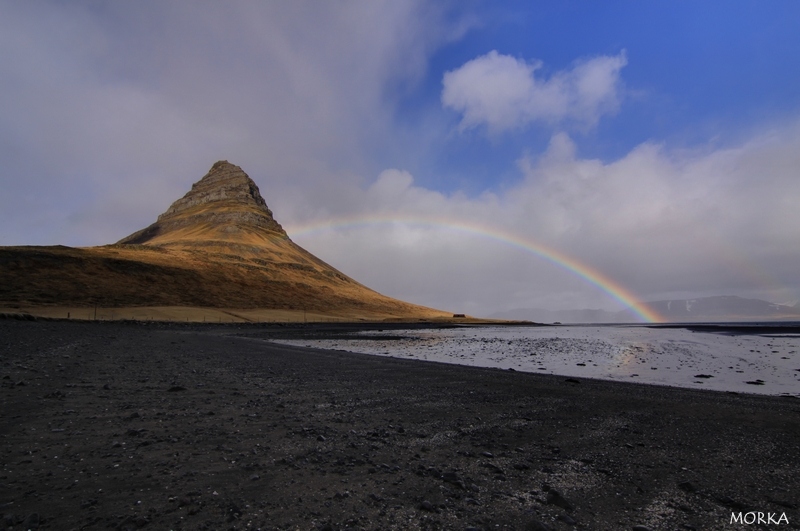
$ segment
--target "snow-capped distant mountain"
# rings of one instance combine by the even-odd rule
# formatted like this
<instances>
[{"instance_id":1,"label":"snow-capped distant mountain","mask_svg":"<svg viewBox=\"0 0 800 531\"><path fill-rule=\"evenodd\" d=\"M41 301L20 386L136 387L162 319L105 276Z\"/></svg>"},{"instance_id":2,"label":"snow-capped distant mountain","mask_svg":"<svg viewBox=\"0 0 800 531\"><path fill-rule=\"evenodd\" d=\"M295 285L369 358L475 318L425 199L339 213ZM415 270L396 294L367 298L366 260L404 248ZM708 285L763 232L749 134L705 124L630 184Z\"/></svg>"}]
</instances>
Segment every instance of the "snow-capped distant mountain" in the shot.
<instances>
[{"instance_id":1,"label":"snow-capped distant mountain","mask_svg":"<svg viewBox=\"0 0 800 531\"><path fill-rule=\"evenodd\" d=\"M749 299L736 296L717 296L693 299L652 301L645 304L668 321L679 322L710 321L749 321L772 320L800 320L800 307L777 304L758 299ZM631 309L620 312L625 320L633 320L634 315Z\"/></svg>"},{"instance_id":2,"label":"snow-capped distant mountain","mask_svg":"<svg viewBox=\"0 0 800 531\"><path fill-rule=\"evenodd\" d=\"M800 320L800 302L790 305L781 305L758 299L749 299L736 296L717 296L691 299L653 301L645 303L648 307L663 317L665 321L680 322L765 321L774 320ZM640 320L632 309L615 312L597 309L568 310L554 311L539 309L515 309L493 314L488 317L502 319L527 320L536 322L547 323L559 322L565 324L594 323L625 323L636 322Z\"/></svg>"}]
</instances>

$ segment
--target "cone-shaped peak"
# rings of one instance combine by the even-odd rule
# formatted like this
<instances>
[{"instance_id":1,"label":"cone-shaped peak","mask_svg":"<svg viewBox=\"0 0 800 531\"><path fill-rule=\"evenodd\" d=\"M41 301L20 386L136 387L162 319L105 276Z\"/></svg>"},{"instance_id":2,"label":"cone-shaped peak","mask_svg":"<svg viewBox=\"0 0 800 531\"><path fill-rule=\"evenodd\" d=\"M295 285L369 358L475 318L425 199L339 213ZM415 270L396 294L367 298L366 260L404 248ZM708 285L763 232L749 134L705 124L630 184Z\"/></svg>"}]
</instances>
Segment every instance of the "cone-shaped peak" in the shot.
<instances>
[{"instance_id":1,"label":"cone-shaped peak","mask_svg":"<svg viewBox=\"0 0 800 531\"><path fill-rule=\"evenodd\" d=\"M255 183L240 167L223 160L216 162L202 179L195 183L187 194L173 203L158 219L154 224L119 241L120 244L145 244L174 243L182 241L222 240L232 242L252 242L254 237L267 237L270 233L286 237L286 233L273 216Z\"/></svg>"},{"instance_id":2,"label":"cone-shaped peak","mask_svg":"<svg viewBox=\"0 0 800 531\"><path fill-rule=\"evenodd\" d=\"M174 202L167 211L159 216L159 221L178 215L196 206L211 203L239 203L243 206L251 206L262 209L271 218L272 214L261 195L257 186L240 167L223 160L215 163L207 174L199 181L193 184L192 189L182 198Z\"/></svg>"}]
</instances>

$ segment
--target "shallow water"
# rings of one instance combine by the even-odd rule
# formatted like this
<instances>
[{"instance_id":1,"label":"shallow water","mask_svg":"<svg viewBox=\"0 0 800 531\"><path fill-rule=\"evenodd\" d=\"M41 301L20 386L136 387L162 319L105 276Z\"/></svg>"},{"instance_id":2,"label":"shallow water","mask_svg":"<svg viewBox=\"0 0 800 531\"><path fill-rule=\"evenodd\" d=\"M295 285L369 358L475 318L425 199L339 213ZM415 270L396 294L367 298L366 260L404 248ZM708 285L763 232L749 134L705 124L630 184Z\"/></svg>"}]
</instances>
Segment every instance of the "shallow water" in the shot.
<instances>
[{"instance_id":1,"label":"shallow water","mask_svg":"<svg viewBox=\"0 0 800 531\"><path fill-rule=\"evenodd\" d=\"M636 382L691 388L779 395L800 396L800 336L796 334L728 334L693 331L680 328L652 328L644 326L560 326L556 327L487 327L423 330L366 331L347 339L305 340L282 340L277 342L286 344L485 367L494 367L520 371Z\"/></svg>"}]
</instances>

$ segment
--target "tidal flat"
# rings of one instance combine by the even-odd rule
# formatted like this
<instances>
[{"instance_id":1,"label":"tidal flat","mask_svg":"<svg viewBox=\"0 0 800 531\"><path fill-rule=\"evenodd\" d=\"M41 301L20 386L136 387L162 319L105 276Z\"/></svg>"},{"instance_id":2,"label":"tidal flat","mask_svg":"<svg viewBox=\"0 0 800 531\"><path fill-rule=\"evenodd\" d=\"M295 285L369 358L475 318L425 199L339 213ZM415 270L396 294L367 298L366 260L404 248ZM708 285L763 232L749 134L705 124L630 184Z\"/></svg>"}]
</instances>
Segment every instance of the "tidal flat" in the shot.
<instances>
[{"instance_id":1,"label":"tidal flat","mask_svg":"<svg viewBox=\"0 0 800 531\"><path fill-rule=\"evenodd\" d=\"M800 326L796 323L777 324L734 324L649 326L645 325L499 326L452 327L443 329L371 330L319 338L311 337L279 340L283 343L472 366L502 368L521 371L712 390L800 397Z\"/></svg>"}]
</instances>

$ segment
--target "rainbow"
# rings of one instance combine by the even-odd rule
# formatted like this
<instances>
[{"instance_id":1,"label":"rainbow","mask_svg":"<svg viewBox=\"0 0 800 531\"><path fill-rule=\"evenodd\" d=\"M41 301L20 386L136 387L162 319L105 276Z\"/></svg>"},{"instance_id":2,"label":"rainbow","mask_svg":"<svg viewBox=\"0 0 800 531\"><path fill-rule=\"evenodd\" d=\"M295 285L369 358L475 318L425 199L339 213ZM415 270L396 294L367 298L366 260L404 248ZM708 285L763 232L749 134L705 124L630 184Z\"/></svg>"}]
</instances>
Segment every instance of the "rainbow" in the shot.
<instances>
[{"instance_id":1,"label":"rainbow","mask_svg":"<svg viewBox=\"0 0 800 531\"><path fill-rule=\"evenodd\" d=\"M546 260L553 264L574 274L590 284L597 287L633 311L635 315L643 321L650 323L665 322L664 318L653 309L638 301L637 297L625 287L602 273L557 250L534 241L500 229L483 227L466 221L455 221L447 219L393 216L389 217L367 216L368 217L344 218L291 226L286 229L290 235L302 237L332 230L336 228L355 229L384 224L402 224L436 228L446 228L471 235L484 237L524 251Z\"/></svg>"}]
</instances>

